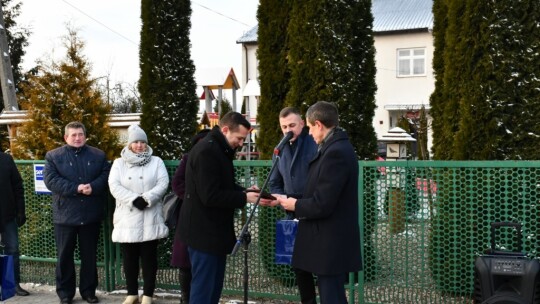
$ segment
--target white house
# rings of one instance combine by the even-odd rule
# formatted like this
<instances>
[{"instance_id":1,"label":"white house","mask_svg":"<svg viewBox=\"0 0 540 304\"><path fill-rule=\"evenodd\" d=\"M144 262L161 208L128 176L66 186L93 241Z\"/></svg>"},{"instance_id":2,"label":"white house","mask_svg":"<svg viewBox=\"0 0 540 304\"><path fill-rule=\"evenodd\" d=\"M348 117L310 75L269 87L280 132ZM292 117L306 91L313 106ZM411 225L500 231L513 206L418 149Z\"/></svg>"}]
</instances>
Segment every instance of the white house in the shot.
<instances>
[{"instance_id":1,"label":"white house","mask_svg":"<svg viewBox=\"0 0 540 304\"><path fill-rule=\"evenodd\" d=\"M417 117L419 109L423 107L429 112L429 98L434 89L435 82L432 68L433 44L432 28L433 28L432 0L372 0L372 11L374 18L373 28L376 53L375 57L377 72L376 76L377 92L375 97L377 106L373 120L373 126L379 137L386 132L396 126L399 116L405 116L411 118ZM257 43L257 26L238 39L237 43L242 44L242 58L243 88L247 87L247 81L258 80L258 62L256 57ZM257 101L256 96L246 96L244 101L249 101L252 116L256 117ZM428 135L428 149L431 149L431 129Z\"/></svg>"}]
</instances>

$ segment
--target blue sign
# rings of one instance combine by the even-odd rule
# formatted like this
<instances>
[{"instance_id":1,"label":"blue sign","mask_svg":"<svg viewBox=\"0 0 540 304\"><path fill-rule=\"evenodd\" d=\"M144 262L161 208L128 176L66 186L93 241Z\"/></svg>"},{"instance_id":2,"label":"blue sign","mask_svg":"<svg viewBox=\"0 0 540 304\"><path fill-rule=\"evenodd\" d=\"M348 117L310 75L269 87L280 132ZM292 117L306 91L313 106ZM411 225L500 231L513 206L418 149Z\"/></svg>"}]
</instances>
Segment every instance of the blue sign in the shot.
<instances>
[{"instance_id":1,"label":"blue sign","mask_svg":"<svg viewBox=\"0 0 540 304\"><path fill-rule=\"evenodd\" d=\"M51 191L45 186L44 179L43 170L44 172L44 165L42 164L34 164L34 174L35 192L38 194L51 194Z\"/></svg>"}]
</instances>

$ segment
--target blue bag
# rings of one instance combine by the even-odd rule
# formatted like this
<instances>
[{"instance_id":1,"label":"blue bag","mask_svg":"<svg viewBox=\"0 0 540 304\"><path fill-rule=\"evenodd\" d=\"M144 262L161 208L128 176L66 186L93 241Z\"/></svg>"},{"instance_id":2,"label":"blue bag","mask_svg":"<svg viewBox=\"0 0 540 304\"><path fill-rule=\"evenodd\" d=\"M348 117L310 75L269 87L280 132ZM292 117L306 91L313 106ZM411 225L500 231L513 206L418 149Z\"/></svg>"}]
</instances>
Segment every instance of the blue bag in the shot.
<instances>
[{"instance_id":1,"label":"blue bag","mask_svg":"<svg viewBox=\"0 0 540 304\"><path fill-rule=\"evenodd\" d=\"M16 286L14 274L14 263L13 256L9 255L0 255L0 276L1 274L0 283L0 301L3 301L12 297L15 295L15 286Z\"/></svg>"},{"instance_id":2,"label":"blue bag","mask_svg":"<svg viewBox=\"0 0 540 304\"><path fill-rule=\"evenodd\" d=\"M298 220L278 220L276 223L276 229L275 260L275 264L281 264L290 265L291 263L295 240L298 224Z\"/></svg>"}]
</instances>

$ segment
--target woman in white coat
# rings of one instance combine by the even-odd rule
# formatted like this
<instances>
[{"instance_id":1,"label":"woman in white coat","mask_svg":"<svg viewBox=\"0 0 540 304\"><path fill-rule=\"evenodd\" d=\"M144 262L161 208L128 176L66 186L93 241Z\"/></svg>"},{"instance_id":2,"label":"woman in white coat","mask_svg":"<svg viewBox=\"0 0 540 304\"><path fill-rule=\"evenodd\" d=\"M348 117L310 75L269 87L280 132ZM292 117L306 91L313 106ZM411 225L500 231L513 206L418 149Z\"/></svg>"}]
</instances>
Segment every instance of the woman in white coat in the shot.
<instances>
[{"instance_id":1,"label":"woman in white coat","mask_svg":"<svg viewBox=\"0 0 540 304\"><path fill-rule=\"evenodd\" d=\"M113 223L112 241L120 243L128 294L124 304L139 303L138 290L139 258L141 262L144 283L141 303L150 304L154 293L157 270L157 255L158 239L168 236L168 229L164 223L161 200L167 189L169 181L169 177L163 161L158 157L152 155L152 149L147 143L147 137L144 131L136 125L131 125L128 130L128 143L121 153L121 157L115 160L112 166L108 181L111 193L116 201Z\"/></svg>"}]
</instances>

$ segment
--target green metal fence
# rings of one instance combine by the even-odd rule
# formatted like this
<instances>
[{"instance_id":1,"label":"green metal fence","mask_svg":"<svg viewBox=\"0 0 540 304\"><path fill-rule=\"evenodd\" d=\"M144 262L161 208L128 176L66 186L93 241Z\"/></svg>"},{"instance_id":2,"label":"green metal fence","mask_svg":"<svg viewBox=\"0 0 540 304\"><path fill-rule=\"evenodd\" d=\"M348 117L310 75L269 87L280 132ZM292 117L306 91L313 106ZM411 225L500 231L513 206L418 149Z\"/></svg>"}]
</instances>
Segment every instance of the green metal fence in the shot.
<instances>
[{"instance_id":1,"label":"green metal fence","mask_svg":"<svg viewBox=\"0 0 540 304\"><path fill-rule=\"evenodd\" d=\"M523 249L532 259L537 257L539 248L538 235L540 231L538 192L540 173L540 162L486 161L470 162L414 162L401 161L397 162L361 162L360 187L363 199L363 226L365 239L364 252L366 267L364 275L363 297L364 303L472 303L474 264L475 257L485 252L490 244L490 223L499 221L520 222L523 226ZM499 249L515 250L514 237L511 230L503 229L497 242Z\"/></svg>"},{"instance_id":2,"label":"green metal fence","mask_svg":"<svg viewBox=\"0 0 540 304\"><path fill-rule=\"evenodd\" d=\"M540 161L524 162L472 162L404 161L390 162L360 161L360 228L364 238L363 254L366 269L358 274L350 274L346 287L350 303L472 303L474 258L489 247L489 224L496 221L514 221L523 224L523 249L532 259L538 256L540 230L538 192L540 173ZM16 161L24 179L28 222L20 229L21 274L23 281L54 284L54 269L56 257L51 210L51 195L34 193L34 164L43 164L43 161ZM260 207L256 210L255 217L250 226L252 240L247 251L250 297L262 297L299 300L291 267L273 264L275 221L286 216L279 208ZM110 242L114 201L111 197L107 207L107 219L103 225L98 256L101 289L110 290L122 288L125 282L122 272L119 245ZM262 186L272 164L268 161L235 161L237 181L246 186L254 184ZM172 234L159 245L158 288L178 289L177 270L169 266L172 244ZM243 294L244 253L241 249L236 255L228 258L224 294ZM503 230L497 245L501 248L514 249L512 230ZM240 231L253 207L249 206L244 210L239 210L236 215L236 232ZM171 177L179 161L165 161Z\"/></svg>"}]
</instances>

